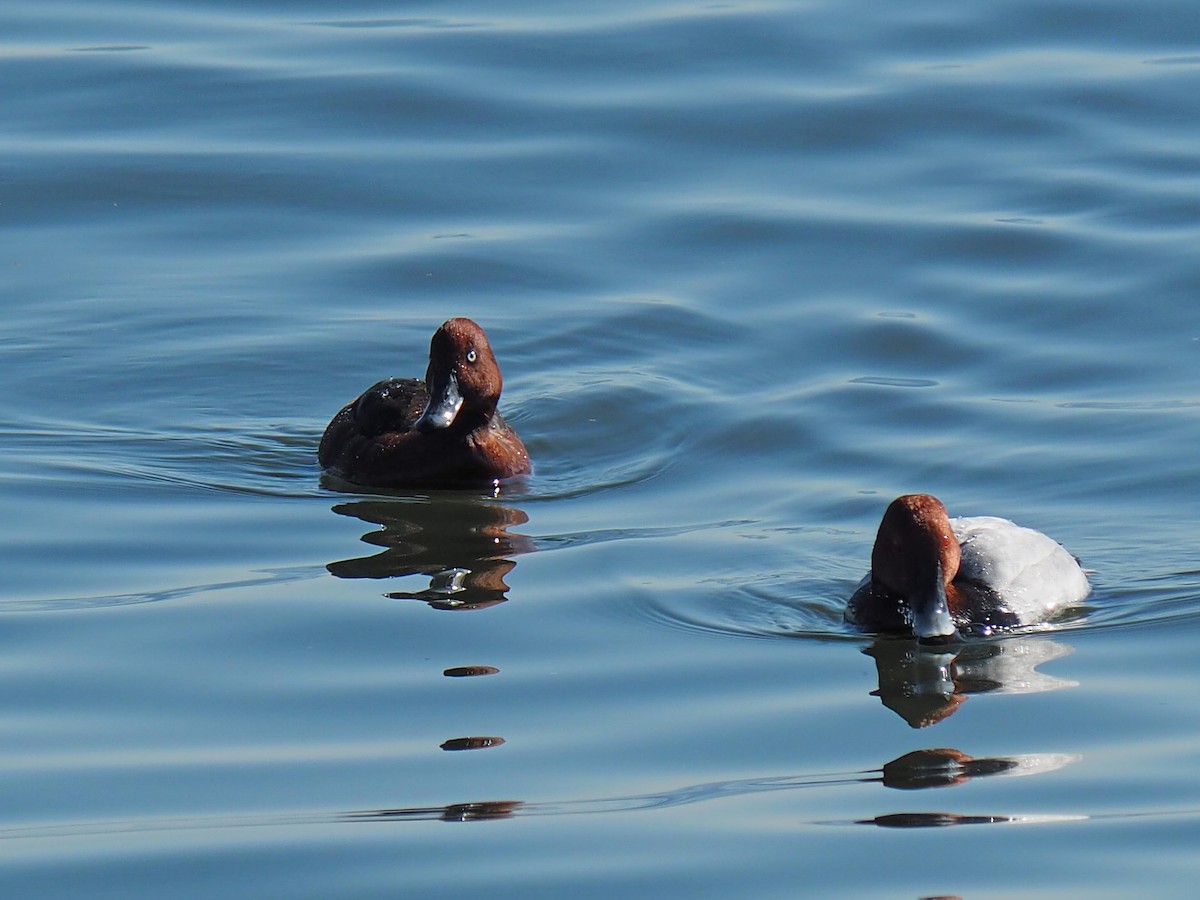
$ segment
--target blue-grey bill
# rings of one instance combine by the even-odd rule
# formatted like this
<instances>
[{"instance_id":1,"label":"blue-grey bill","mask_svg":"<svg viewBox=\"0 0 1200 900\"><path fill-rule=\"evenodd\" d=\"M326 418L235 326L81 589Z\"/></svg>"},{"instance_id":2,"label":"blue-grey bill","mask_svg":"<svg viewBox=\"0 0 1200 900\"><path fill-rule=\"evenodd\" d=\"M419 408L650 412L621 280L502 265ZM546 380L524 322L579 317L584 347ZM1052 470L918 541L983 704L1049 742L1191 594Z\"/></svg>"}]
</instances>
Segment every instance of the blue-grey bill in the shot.
<instances>
[{"instance_id":1,"label":"blue-grey bill","mask_svg":"<svg viewBox=\"0 0 1200 900\"><path fill-rule=\"evenodd\" d=\"M447 428L453 423L463 403L463 398L459 392L457 380L454 374L450 373L445 383L436 392L432 392L426 408L415 424L417 430L427 432Z\"/></svg>"}]
</instances>

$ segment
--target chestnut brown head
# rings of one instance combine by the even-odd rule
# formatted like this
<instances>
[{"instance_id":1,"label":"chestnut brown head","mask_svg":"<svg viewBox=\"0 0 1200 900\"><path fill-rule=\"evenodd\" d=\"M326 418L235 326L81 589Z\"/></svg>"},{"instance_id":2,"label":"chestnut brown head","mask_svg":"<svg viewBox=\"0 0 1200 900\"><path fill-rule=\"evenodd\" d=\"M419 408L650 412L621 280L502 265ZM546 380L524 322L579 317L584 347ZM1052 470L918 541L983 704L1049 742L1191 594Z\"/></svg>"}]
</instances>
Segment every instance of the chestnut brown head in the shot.
<instances>
[{"instance_id":1,"label":"chestnut brown head","mask_svg":"<svg viewBox=\"0 0 1200 900\"><path fill-rule=\"evenodd\" d=\"M469 318L448 319L435 333L431 341L426 383L429 399L426 408L414 426L423 433L441 429L471 430L487 423L495 412L502 388L502 375L483 328Z\"/></svg>"},{"instance_id":2,"label":"chestnut brown head","mask_svg":"<svg viewBox=\"0 0 1200 900\"><path fill-rule=\"evenodd\" d=\"M949 610L946 590L957 574L961 559L961 551L944 506L937 498L927 494L912 494L899 497L890 504L882 519L872 552L872 580L904 599L912 615L912 629L918 638L932 641L954 639L957 635Z\"/></svg>"}]
</instances>

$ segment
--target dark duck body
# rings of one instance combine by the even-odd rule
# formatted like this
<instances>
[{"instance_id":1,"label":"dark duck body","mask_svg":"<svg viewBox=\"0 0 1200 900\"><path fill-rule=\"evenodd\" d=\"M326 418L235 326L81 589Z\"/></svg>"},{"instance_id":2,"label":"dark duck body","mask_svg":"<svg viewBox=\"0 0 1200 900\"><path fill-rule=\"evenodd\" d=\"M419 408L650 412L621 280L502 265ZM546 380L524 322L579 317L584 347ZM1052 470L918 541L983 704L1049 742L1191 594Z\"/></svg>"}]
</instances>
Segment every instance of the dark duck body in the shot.
<instances>
[{"instance_id":1,"label":"dark duck body","mask_svg":"<svg viewBox=\"0 0 1200 900\"><path fill-rule=\"evenodd\" d=\"M377 383L337 413L324 432L317 455L322 466L349 482L369 487L447 487L480 485L530 473L532 467L524 444L496 410L502 387L501 373L483 328L468 318L452 318L433 334L425 380L391 378Z\"/></svg>"}]
</instances>

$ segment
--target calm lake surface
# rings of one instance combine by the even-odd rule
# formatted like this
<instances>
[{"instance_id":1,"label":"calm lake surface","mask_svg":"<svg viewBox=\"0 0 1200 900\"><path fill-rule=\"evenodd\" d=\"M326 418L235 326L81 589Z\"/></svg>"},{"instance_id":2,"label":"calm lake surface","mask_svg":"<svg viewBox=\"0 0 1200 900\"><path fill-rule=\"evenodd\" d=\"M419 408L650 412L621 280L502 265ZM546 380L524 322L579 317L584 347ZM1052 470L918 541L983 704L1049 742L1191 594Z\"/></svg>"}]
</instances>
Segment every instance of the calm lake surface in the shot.
<instances>
[{"instance_id":1,"label":"calm lake surface","mask_svg":"<svg viewBox=\"0 0 1200 900\"><path fill-rule=\"evenodd\" d=\"M544 2L39 2L0 10L0 486L0 811L0 887L5 897L921 897L1193 896L1200 871L1200 534L1200 14L1195 2L615 3L597 12ZM937 493L955 515L1005 515L1060 539L1095 574L1088 605L1052 627L938 653L850 632L840 621L889 499L911 490ZM506 378L502 408L535 457L535 476L500 492L364 492L321 476L315 445L337 407L385 375L421 375L433 329L456 314L486 327Z\"/></svg>"}]
</instances>

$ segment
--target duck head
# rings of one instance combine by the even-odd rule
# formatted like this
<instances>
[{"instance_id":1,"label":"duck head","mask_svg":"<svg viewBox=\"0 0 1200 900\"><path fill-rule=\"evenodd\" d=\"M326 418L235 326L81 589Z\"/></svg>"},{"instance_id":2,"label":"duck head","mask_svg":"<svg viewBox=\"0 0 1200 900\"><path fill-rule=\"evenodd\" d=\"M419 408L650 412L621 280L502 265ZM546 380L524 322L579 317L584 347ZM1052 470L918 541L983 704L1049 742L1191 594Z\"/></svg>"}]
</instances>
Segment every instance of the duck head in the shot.
<instances>
[{"instance_id":1,"label":"duck head","mask_svg":"<svg viewBox=\"0 0 1200 900\"><path fill-rule=\"evenodd\" d=\"M487 424L495 412L502 388L502 377L485 332L478 324L467 318L452 318L444 323L433 336L430 347L430 358L425 380L429 398L426 408L415 423L416 430L428 433L452 428L469 431Z\"/></svg>"},{"instance_id":2,"label":"duck head","mask_svg":"<svg viewBox=\"0 0 1200 900\"><path fill-rule=\"evenodd\" d=\"M872 552L872 580L904 599L911 614L913 634L924 643L944 643L959 640L959 635L950 611L949 595L953 596L952 582L959 569L961 552L944 505L935 497L924 493L900 496L890 504L883 517Z\"/></svg>"}]
</instances>

